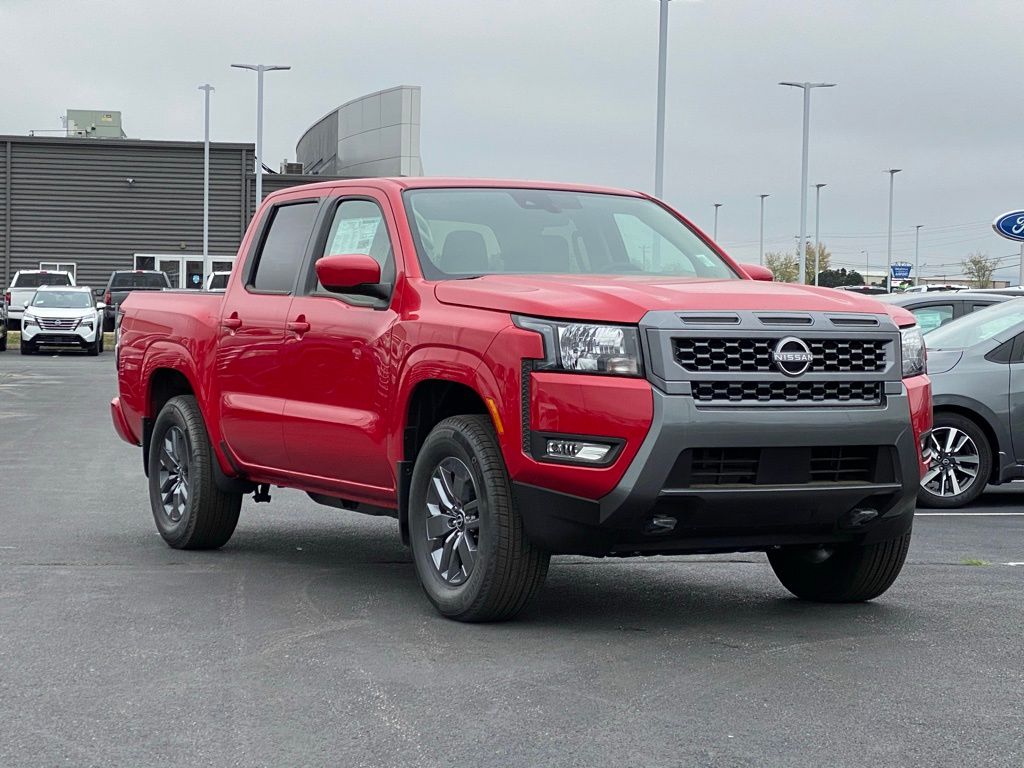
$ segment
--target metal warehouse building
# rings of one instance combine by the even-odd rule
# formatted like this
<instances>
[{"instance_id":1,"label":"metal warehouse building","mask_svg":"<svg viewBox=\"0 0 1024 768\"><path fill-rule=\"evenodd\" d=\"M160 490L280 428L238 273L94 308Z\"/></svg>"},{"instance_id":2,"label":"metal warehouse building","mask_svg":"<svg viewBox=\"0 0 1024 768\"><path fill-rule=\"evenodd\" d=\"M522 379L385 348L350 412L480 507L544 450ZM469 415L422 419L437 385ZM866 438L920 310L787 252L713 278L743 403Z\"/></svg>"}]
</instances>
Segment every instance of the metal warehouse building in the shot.
<instances>
[{"instance_id":1,"label":"metal warehouse building","mask_svg":"<svg viewBox=\"0 0 1024 768\"><path fill-rule=\"evenodd\" d=\"M203 143L104 138L0 136L0 283L6 287L17 269L67 269L75 273L77 284L103 288L114 269L153 268L165 270L180 287L197 287L202 274ZM240 143L210 143L210 217L209 248L214 270L229 270L243 234L255 208L254 145ZM301 174L264 174L263 193L319 179Z\"/></svg>"}]
</instances>

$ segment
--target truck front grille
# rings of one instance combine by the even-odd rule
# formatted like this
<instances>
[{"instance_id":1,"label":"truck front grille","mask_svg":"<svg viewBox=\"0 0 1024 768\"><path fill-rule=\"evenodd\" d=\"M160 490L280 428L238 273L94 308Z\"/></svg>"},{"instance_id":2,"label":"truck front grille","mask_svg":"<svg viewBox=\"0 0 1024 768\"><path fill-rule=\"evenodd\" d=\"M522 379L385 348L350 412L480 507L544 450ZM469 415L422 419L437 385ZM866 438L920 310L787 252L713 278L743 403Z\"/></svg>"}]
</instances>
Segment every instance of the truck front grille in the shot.
<instances>
[{"instance_id":1,"label":"truck front grille","mask_svg":"<svg viewBox=\"0 0 1024 768\"><path fill-rule=\"evenodd\" d=\"M724 448L695 448L682 452L668 480L669 485L675 488L719 486L881 483L893 482L895 478L892 449L884 446L867 445L863 446L840 446Z\"/></svg>"},{"instance_id":2,"label":"truck front grille","mask_svg":"<svg viewBox=\"0 0 1024 768\"><path fill-rule=\"evenodd\" d=\"M676 361L686 371L696 373L767 373L777 371L772 358L772 352L782 337L688 337L673 338L673 350ZM875 373L884 371L887 363L886 340L878 339L818 338L806 340L814 359L807 372L818 373Z\"/></svg>"},{"instance_id":3,"label":"truck front grille","mask_svg":"<svg viewBox=\"0 0 1024 768\"><path fill-rule=\"evenodd\" d=\"M773 380L769 381L700 381L692 383L693 396L698 404L745 405L772 404L823 405L834 404L868 406L881 404L883 381L813 381Z\"/></svg>"}]
</instances>

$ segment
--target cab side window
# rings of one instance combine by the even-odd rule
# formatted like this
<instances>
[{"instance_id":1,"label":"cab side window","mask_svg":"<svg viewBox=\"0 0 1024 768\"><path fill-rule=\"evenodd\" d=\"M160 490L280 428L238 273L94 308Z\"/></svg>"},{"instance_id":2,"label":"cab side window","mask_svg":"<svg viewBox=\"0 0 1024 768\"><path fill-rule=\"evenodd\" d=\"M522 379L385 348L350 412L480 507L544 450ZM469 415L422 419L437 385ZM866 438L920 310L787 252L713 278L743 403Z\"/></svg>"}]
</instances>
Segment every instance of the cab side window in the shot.
<instances>
[{"instance_id":1,"label":"cab side window","mask_svg":"<svg viewBox=\"0 0 1024 768\"><path fill-rule=\"evenodd\" d=\"M360 254L369 255L381 266L381 285L391 287L395 278L395 258L385 219L378 204L368 200L343 200L337 207L322 253L317 256ZM352 303L363 304L372 304L380 301L364 296L341 294L332 294ZM316 281L316 292L323 291L323 287Z\"/></svg>"},{"instance_id":2,"label":"cab side window","mask_svg":"<svg viewBox=\"0 0 1024 768\"><path fill-rule=\"evenodd\" d=\"M318 209L318 202L306 202L280 205L270 212L267 227L248 282L249 286L258 292L288 293L292 291L305 254Z\"/></svg>"}]
</instances>

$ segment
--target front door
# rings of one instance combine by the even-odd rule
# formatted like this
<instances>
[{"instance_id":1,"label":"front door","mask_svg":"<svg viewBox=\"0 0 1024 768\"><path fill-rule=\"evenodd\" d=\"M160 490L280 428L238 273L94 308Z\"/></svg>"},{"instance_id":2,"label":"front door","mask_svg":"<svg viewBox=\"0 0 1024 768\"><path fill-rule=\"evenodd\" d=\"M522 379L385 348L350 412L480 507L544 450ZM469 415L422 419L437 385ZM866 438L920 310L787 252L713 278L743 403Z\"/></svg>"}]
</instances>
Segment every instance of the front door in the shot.
<instances>
[{"instance_id":1,"label":"front door","mask_svg":"<svg viewBox=\"0 0 1024 768\"><path fill-rule=\"evenodd\" d=\"M225 441L234 457L247 468L283 469L287 464L282 423L285 399L292 383L283 355L286 318L300 270L306 259L308 246L319 206L319 200L286 200L267 211L247 260L241 286L234 287L226 293L220 323L214 380L218 388L219 418Z\"/></svg>"},{"instance_id":2,"label":"front door","mask_svg":"<svg viewBox=\"0 0 1024 768\"><path fill-rule=\"evenodd\" d=\"M382 284L394 285L396 271L394 221L387 199L372 190L346 190L346 198L334 200L324 206L320 230L307 270L306 283L292 301L286 326L285 363L289 369L302 373L293 380L285 412L285 438L292 471L309 476L312 483L343 496L385 501L392 499L395 486L394 473L386 458L387 418L392 389L391 328L397 317L391 299L327 293L315 278L314 261L324 255L361 253L371 255L381 266Z\"/></svg>"}]
</instances>

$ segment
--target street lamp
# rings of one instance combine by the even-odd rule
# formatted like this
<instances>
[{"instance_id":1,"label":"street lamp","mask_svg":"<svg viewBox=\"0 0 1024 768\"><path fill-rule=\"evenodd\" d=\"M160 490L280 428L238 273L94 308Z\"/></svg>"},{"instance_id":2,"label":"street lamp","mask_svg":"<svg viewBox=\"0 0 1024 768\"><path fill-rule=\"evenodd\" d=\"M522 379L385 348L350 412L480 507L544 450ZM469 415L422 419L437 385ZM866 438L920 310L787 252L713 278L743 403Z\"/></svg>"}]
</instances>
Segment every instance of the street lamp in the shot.
<instances>
[{"instance_id":1,"label":"street lamp","mask_svg":"<svg viewBox=\"0 0 1024 768\"><path fill-rule=\"evenodd\" d=\"M815 184L816 194L815 229L815 274L814 283L817 287L819 283L820 264L819 263L821 247L820 242L820 189L828 185L824 183Z\"/></svg>"},{"instance_id":2,"label":"street lamp","mask_svg":"<svg viewBox=\"0 0 1024 768\"><path fill-rule=\"evenodd\" d=\"M915 266L914 271L915 277L914 284L915 286L920 285L920 270L919 247L919 238L920 230L923 225L915 225Z\"/></svg>"},{"instance_id":3,"label":"street lamp","mask_svg":"<svg viewBox=\"0 0 1024 768\"><path fill-rule=\"evenodd\" d=\"M719 208L724 204L720 203L714 203L714 216L713 235L713 239L717 244L718 215Z\"/></svg>"},{"instance_id":4,"label":"street lamp","mask_svg":"<svg viewBox=\"0 0 1024 768\"><path fill-rule=\"evenodd\" d=\"M890 175L889 191L889 207L888 226L887 249L887 271L885 277L885 283L887 291L891 292L892 241L893 231L893 207L894 177L896 173L901 172L902 169L892 168L884 171Z\"/></svg>"},{"instance_id":5,"label":"street lamp","mask_svg":"<svg viewBox=\"0 0 1024 768\"><path fill-rule=\"evenodd\" d=\"M665 114L665 101L667 58L668 8L668 0L659 0L660 4L659 43L657 100L655 191L655 197L660 199L663 195L664 156Z\"/></svg>"},{"instance_id":6,"label":"street lamp","mask_svg":"<svg viewBox=\"0 0 1024 768\"><path fill-rule=\"evenodd\" d=\"M810 93L813 88L820 88L835 87L835 83L826 83L794 82L782 81L779 85L803 89L803 132L801 186L800 237L800 243L806 242L806 219L808 176L809 115L810 111ZM806 281L806 254L805 250L799 254L799 282L803 285Z\"/></svg>"},{"instance_id":7,"label":"street lamp","mask_svg":"<svg viewBox=\"0 0 1024 768\"><path fill-rule=\"evenodd\" d=\"M764 260L764 217L765 199L771 195L768 194L760 194L760 227L759 250L759 264L763 266Z\"/></svg>"},{"instance_id":8,"label":"street lamp","mask_svg":"<svg viewBox=\"0 0 1024 768\"><path fill-rule=\"evenodd\" d=\"M203 190L203 277L204 283L210 272L209 249L209 180L210 158L210 95L215 89L208 83L198 87L199 90L204 91L204 167Z\"/></svg>"},{"instance_id":9,"label":"street lamp","mask_svg":"<svg viewBox=\"0 0 1024 768\"><path fill-rule=\"evenodd\" d=\"M291 66L285 65L239 64L232 64L231 67L256 71L258 75L257 122L255 169L256 188L255 193L256 200L254 205L258 208L262 201L262 143L263 121L263 89L264 73L269 71L290 70Z\"/></svg>"},{"instance_id":10,"label":"street lamp","mask_svg":"<svg viewBox=\"0 0 1024 768\"><path fill-rule=\"evenodd\" d=\"M864 255L865 261L864 285L870 285L868 273L870 268L869 261L869 254L867 250L863 250L860 252Z\"/></svg>"}]
</instances>

